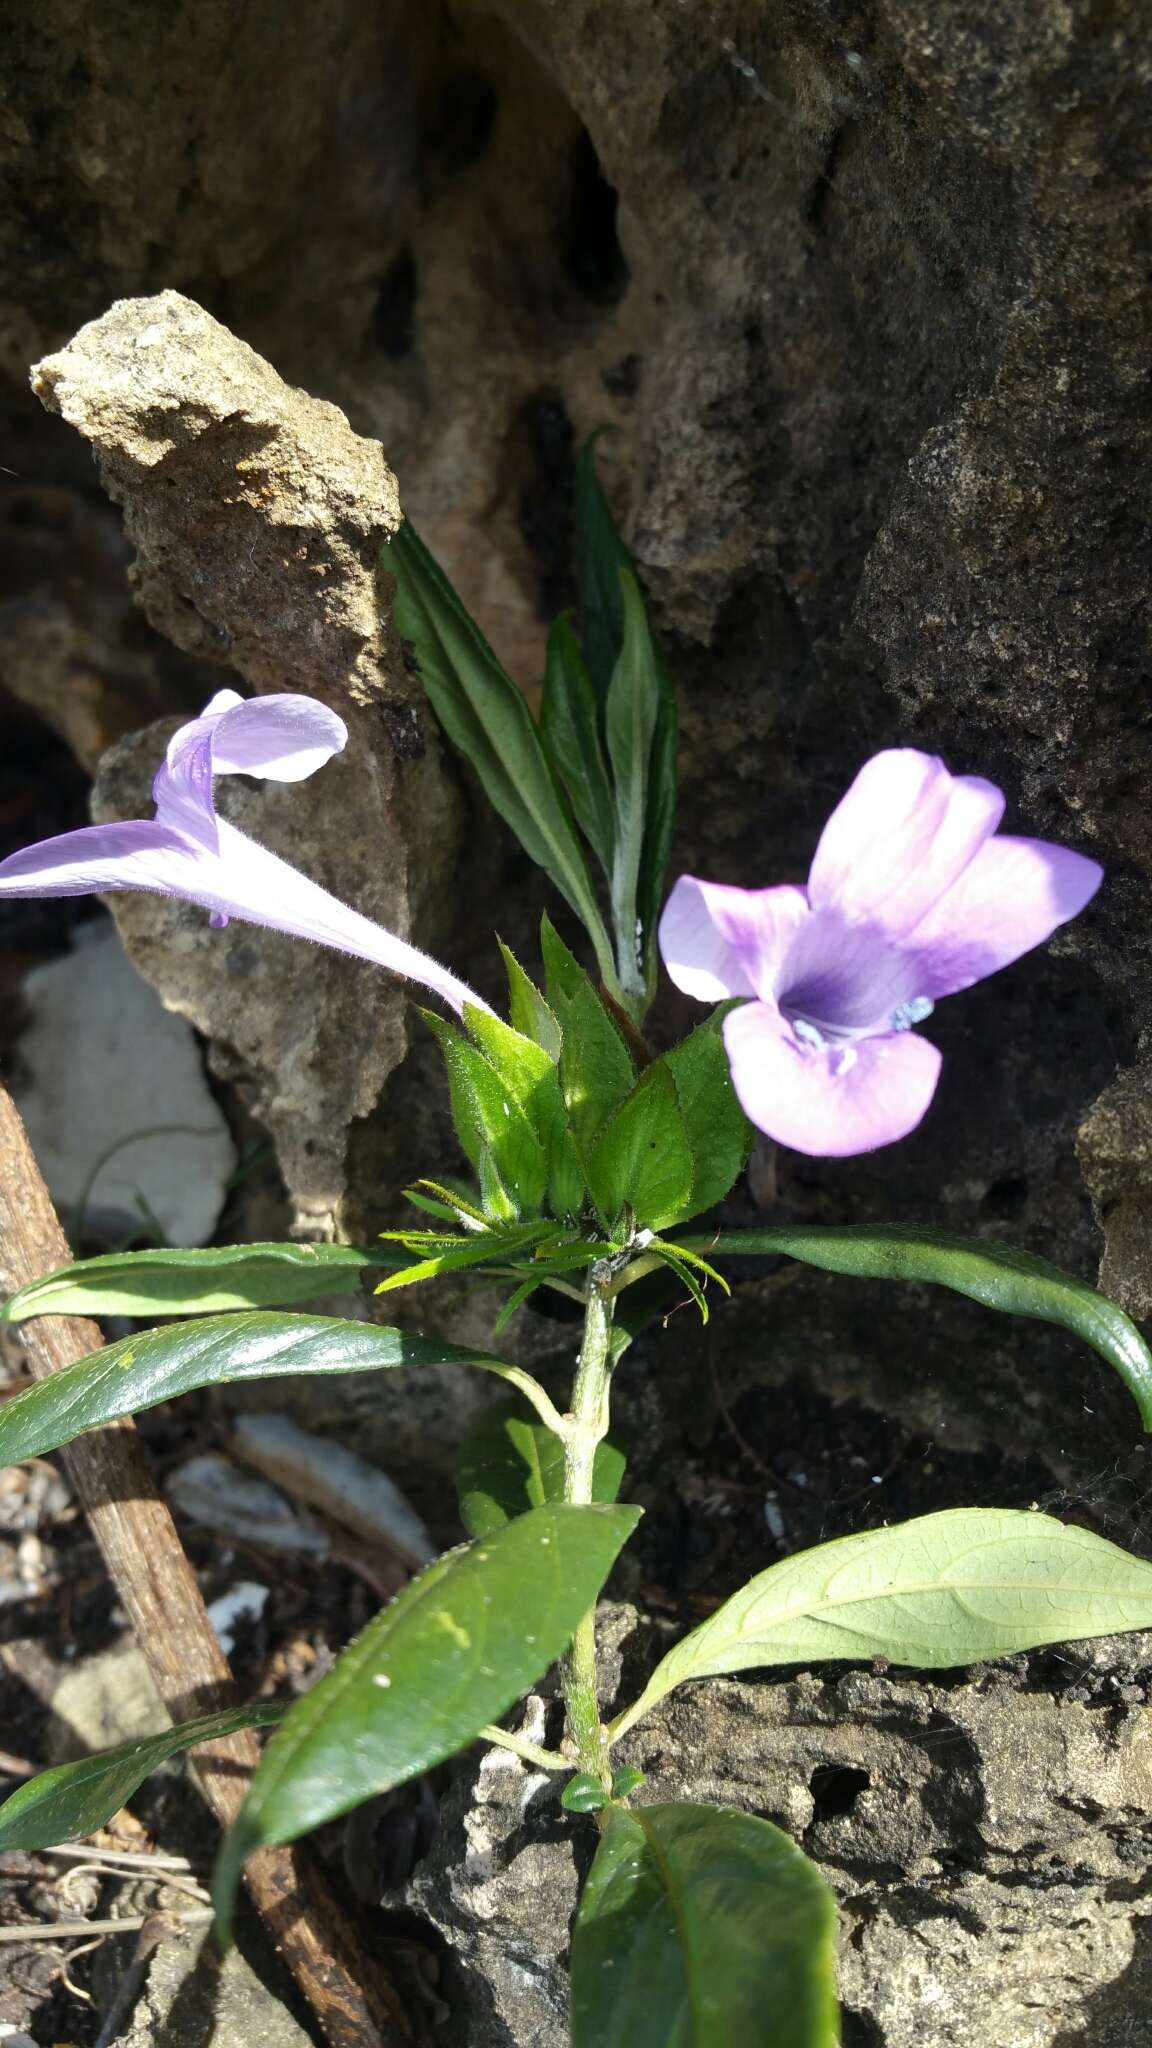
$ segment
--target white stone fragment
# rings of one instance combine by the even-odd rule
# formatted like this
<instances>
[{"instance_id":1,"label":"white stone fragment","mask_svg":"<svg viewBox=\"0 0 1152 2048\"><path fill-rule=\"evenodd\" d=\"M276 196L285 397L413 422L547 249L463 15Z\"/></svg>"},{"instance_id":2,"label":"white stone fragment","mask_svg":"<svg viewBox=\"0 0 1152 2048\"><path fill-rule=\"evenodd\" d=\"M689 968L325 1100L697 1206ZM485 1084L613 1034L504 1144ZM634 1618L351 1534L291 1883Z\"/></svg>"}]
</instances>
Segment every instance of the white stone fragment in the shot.
<instances>
[{"instance_id":1,"label":"white stone fragment","mask_svg":"<svg viewBox=\"0 0 1152 2048\"><path fill-rule=\"evenodd\" d=\"M187 1022L169 1013L129 961L112 925L98 925L65 957L29 972L22 987L31 1020L20 1040L12 1091L53 1197L72 1233L113 1243L128 1237L189 1247L206 1243L215 1228L235 1164L235 1151L224 1119L207 1086L194 1034Z\"/></svg>"}]
</instances>

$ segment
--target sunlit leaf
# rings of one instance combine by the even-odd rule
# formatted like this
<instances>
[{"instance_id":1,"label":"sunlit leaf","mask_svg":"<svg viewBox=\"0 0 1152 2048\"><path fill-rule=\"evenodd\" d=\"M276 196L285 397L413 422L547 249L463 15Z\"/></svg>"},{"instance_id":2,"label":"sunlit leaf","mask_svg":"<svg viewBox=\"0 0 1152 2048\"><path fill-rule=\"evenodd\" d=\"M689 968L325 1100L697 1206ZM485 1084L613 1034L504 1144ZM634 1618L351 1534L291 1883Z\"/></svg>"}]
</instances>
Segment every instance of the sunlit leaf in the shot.
<instances>
[{"instance_id":1,"label":"sunlit leaf","mask_svg":"<svg viewBox=\"0 0 1152 2048\"><path fill-rule=\"evenodd\" d=\"M725 1197L744 1167L753 1133L733 1090L728 1061L720 1032L723 1007L665 1055L661 1062L672 1074L693 1164L692 1188L686 1215L697 1214Z\"/></svg>"},{"instance_id":2,"label":"sunlit leaf","mask_svg":"<svg viewBox=\"0 0 1152 2048\"><path fill-rule=\"evenodd\" d=\"M473 1365L519 1383L518 1370L485 1353L405 1330L334 1318L252 1310L179 1323L120 1340L18 1394L0 1408L0 1466L20 1461L66 1444L85 1431L204 1386L241 1383L267 1378L452 1364Z\"/></svg>"},{"instance_id":3,"label":"sunlit leaf","mask_svg":"<svg viewBox=\"0 0 1152 2048\"><path fill-rule=\"evenodd\" d=\"M46 1770L22 1785L0 1807L0 1850L36 1850L87 1836L105 1826L151 1773L178 1752L247 1728L277 1725L288 1711L284 1704L263 1702L200 1717L154 1736L143 1738Z\"/></svg>"},{"instance_id":4,"label":"sunlit leaf","mask_svg":"<svg viewBox=\"0 0 1152 2048\"><path fill-rule=\"evenodd\" d=\"M532 860L549 875L589 931L604 970L611 956L586 862L566 801L548 763L528 707L449 582L407 520L390 541L385 563L396 579L395 618L398 632L413 643L426 692L442 728L476 771L493 806L512 828Z\"/></svg>"},{"instance_id":5,"label":"sunlit leaf","mask_svg":"<svg viewBox=\"0 0 1152 2048\"><path fill-rule=\"evenodd\" d=\"M561 1653L595 1597L640 1514L634 1507L547 1505L515 1519L489 1537L439 1559L375 1618L319 1682L296 1702L267 1751L221 1856L215 1892L219 1917L226 1926L243 1861L259 1847L288 1841L445 1760L503 1713Z\"/></svg>"},{"instance_id":6,"label":"sunlit leaf","mask_svg":"<svg viewBox=\"0 0 1152 2048\"><path fill-rule=\"evenodd\" d=\"M619 1735L671 1689L689 1679L780 1664L882 1656L918 1668L952 1668L1044 1645L1152 1627L1152 1566L1091 1532L1033 1511L956 1508L834 1541L782 1560L751 1580L663 1658L640 1699L615 1725Z\"/></svg>"},{"instance_id":7,"label":"sunlit leaf","mask_svg":"<svg viewBox=\"0 0 1152 2048\"><path fill-rule=\"evenodd\" d=\"M179 1316L249 1307L278 1306L356 1288L362 1270L396 1265L399 1256L392 1252L329 1244L263 1242L202 1249L163 1248L103 1255L71 1264L22 1288L0 1308L0 1321L18 1322L42 1314L88 1315Z\"/></svg>"}]
</instances>

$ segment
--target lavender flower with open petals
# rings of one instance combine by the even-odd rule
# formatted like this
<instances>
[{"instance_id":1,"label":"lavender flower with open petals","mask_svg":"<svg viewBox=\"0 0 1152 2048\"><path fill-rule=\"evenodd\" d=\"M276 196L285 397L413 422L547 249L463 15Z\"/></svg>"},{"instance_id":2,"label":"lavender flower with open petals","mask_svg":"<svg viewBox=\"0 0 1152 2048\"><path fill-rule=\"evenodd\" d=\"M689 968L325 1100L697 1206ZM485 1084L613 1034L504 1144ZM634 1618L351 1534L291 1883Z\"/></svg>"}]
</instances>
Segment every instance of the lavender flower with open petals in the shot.
<instances>
[{"instance_id":1,"label":"lavender flower with open petals","mask_svg":"<svg viewBox=\"0 0 1152 2048\"><path fill-rule=\"evenodd\" d=\"M0 897L72 896L129 889L172 896L207 908L213 925L224 926L232 917L297 936L366 959L428 987L460 1013L465 1003L490 1007L434 960L349 907L217 815L213 799L213 776L235 772L289 783L306 778L344 748L348 733L340 717L307 696L284 693L244 701L231 689L214 696L202 715L175 733L153 785L156 818L89 827L37 843L0 862Z\"/></svg>"},{"instance_id":2,"label":"lavender flower with open petals","mask_svg":"<svg viewBox=\"0 0 1152 2048\"><path fill-rule=\"evenodd\" d=\"M960 991L1018 958L1083 909L1103 879L1098 863L1052 843L995 835L1006 801L1000 789L978 777L953 777L939 759L909 749L881 752L865 765L823 829L806 886L747 890L682 876L671 893L660 926L660 949L674 984L702 1001L751 997L724 1020L723 1034L737 1096L751 1121L777 1141L814 1156L848 1156L893 1142L917 1127L932 1099L942 1062L938 1050L910 1028L929 1016L937 999Z\"/></svg>"}]
</instances>

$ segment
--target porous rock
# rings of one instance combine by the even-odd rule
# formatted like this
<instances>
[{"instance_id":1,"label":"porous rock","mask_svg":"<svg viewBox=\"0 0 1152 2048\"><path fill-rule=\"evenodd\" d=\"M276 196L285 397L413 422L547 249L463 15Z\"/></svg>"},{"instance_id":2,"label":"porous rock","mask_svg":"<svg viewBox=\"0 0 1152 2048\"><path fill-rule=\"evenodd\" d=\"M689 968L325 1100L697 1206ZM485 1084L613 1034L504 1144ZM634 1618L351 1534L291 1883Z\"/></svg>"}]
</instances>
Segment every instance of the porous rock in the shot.
<instances>
[{"instance_id":1,"label":"porous rock","mask_svg":"<svg viewBox=\"0 0 1152 2048\"><path fill-rule=\"evenodd\" d=\"M747 1809L784 1827L822 1868L840 1906L840 1980L849 2038L897 2048L1042 2048L1104 2038L1092 2031L1098 2010L1132 2011L1148 1943L1147 1871L1152 1857L1152 1745L1144 1702L1152 1669L1152 1639L1145 1634L1110 1644L1102 1669L1091 1646L1076 1646L1061 1680L1016 1659L958 1684L938 1684L860 1671L760 1685L725 1679L686 1687L658 1706L621 1745L618 1758L647 1773L639 1802L687 1799ZM490 1751L456 1776L439 1842L416 1876L415 1898L454 1948L466 1995L452 2039L479 2048L563 2048L569 1925L595 1840L590 1824L561 1813L553 1783L507 1754Z\"/></svg>"},{"instance_id":2,"label":"porous rock","mask_svg":"<svg viewBox=\"0 0 1152 2048\"><path fill-rule=\"evenodd\" d=\"M34 371L35 391L89 440L137 551L132 577L147 614L183 649L228 664L258 690L300 688L337 708L352 730L347 752L306 786L219 790L225 813L390 929L406 936L417 910L431 901L456 844L453 794L381 613L378 557L400 517L395 485L379 446L354 434L339 409L288 387L262 359L189 300L169 291L151 299L120 302ZM127 948L167 1001L228 1050L221 1057L254 1083L254 1102L273 1132L300 1218L316 1235L336 1230L345 1190L344 1153L349 1123L370 1111L406 1047L403 996L375 971L243 926L211 933L202 914L149 898L120 898L114 905ZM97 818L145 815L164 735L128 739L106 762L94 799Z\"/></svg>"}]
</instances>

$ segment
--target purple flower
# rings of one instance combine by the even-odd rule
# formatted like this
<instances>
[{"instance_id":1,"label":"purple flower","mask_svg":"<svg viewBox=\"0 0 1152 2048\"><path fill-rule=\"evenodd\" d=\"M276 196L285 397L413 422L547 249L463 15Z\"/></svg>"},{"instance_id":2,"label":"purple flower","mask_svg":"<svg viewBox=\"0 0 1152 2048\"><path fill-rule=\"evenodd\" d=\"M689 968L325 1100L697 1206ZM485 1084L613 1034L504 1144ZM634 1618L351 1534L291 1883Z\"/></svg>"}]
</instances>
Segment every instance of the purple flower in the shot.
<instances>
[{"instance_id":1,"label":"purple flower","mask_svg":"<svg viewBox=\"0 0 1152 2048\"><path fill-rule=\"evenodd\" d=\"M865 765L823 829L806 886L749 890L681 877L660 920L660 949L674 984L702 1001L752 997L727 1016L722 1028L736 1093L749 1119L775 1140L812 1156L848 1156L891 1143L917 1127L933 1096L942 1062L938 1050L910 1028L928 1016L939 998L958 992L1015 960L1081 911L1103 879L1098 863L1043 841L995 835L1004 807L1003 792L981 778L952 776L936 757L908 749L881 752Z\"/></svg>"},{"instance_id":2,"label":"purple flower","mask_svg":"<svg viewBox=\"0 0 1152 2048\"><path fill-rule=\"evenodd\" d=\"M214 696L202 715L175 733L153 785L156 819L93 826L37 843L0 862L0 897L77 896L130 889L175 897L205 907L214 926L223 927L233 917L303 938L364 958L433 990L459 1012L467 1002L486 1010L489 1006L437 962L346 905L217 815L213 800L214 775L238 773L286 782L303 780L343 749L348 735L343 720L322 705L300 694L276 694L245 701L230 689Z\"/></svg>"}]
</instances>

